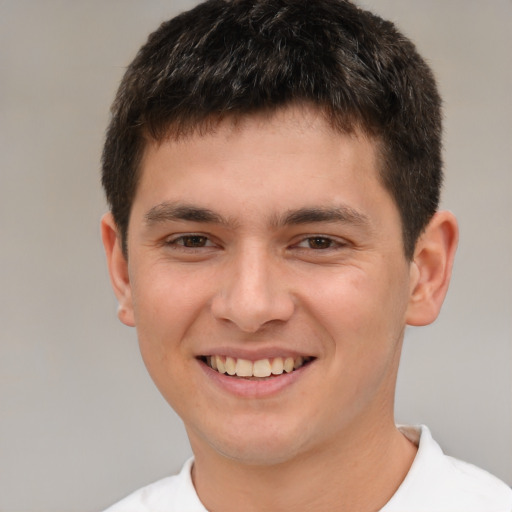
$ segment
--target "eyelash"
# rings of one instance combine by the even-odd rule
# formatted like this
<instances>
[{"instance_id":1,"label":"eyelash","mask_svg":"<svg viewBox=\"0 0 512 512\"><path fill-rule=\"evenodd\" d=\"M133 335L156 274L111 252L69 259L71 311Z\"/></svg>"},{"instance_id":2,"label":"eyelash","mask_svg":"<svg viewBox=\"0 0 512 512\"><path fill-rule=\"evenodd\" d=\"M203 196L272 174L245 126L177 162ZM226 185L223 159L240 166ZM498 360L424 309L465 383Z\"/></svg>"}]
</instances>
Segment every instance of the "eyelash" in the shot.
<instances>
[{"instance_id":1,"label":"eyelash","mask_svg":"<svg viewBox=\"0 0 512 512\"><path fill-rule=\"evenodd\" d=\"M201 234L190 233L190 234L180 235L174 238L166 239L164 245L177 247L183 250L193 250L202 249L206 247L212 247L215 245L208 236ZM187 245L187 241L191 242L194 238L206 243L204 245Z\"/></svg>"},{"instance_id":2,"label":"eyelash","mask_svg":"<svg viewBox=\"0 0 512 512\"><path fill-rule=\"evenodd\" d=\"M338 240L328 236L322 235L313 235L302 238L295 246L301 249L309 249L317 251L321 251L334 250L341 248L347 245L347 243L343 241ZM321 247L312 247L312 244L318 243L320 241L320 245L327 244L327 246ZM306 247L300 247L302 243L306 243L309 245Z\"/></svg>"}]
</instances>

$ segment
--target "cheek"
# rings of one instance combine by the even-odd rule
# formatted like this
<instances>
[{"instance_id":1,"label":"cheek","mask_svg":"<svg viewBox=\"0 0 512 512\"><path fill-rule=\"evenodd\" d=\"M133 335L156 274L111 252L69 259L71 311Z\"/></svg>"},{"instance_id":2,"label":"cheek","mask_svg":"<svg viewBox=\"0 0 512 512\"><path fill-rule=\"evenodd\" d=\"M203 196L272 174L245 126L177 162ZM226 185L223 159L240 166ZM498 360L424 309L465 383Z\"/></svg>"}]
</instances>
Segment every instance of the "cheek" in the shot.
<instances>
[{"instance_id":1,"label":"cheek","mask_svg":"<svg viewBox=\"0 0 512 512\"><path fill-rule=\"evenodd\" d=\"M328 285L311 296L310 308L317 325L321 325L326 336L327 358L325 369L325 379L333 384L327 392L329 396L327 402L337 405L325 414L331 414L333 425L359 414L378 396L383 403L392 394L397 366L399 360L404 323L405 307L404 301L395 297L399 290L398 277L383 279L378 273L371 276L360 271L330 279ZM318 415L324 414L320 409Z\"/></svg>"},{"instance_id":2,"label":"cheek","mask_svg":"<svg viewBox=\"0 0 512 512\"><path fill-rule=\"evenodd\" d=\"M334 272L323 280L321 287L317 284L309 295L309 306L319 320L319 323L334 335L346 331L354 331L363 327L363 319L369 317L374 307L375 297L369 293L369 285L367 277L363 273L356 271L343 271L338 273Z\"/></svg>"},{"instance_id":3,"label":"cheek","mask_svg":"<svg viewBox=\"0 0 512 512\"><path fill-rule=\"evenodd\" d=\"M333 351L364 351L366 355L371 346L377 354L390 349L389 345L395 343L402 334L406 310L408 286L402 272L366 272L362 269L353 268L343 272L334 272L324 282L322 287L316 287L314 292L309 295L308 306L333 343Z\"/></svg>"},{"instance_id":4,"label":"cheek","mask_svg":"<svg viewBox=\"0 0 512 512\"><path fill-rule=\"evenodd\" d=\"M147 364L149 359L158 361L164 365L172 353L179 351L184 355L187 348L185 340L188 332L193 324L198 321L209 299L209 292L199 272L171 272L167 267L160 268L156 264L153 268L138 274L145 277L132 283L135 324L142 354Z\"/></svg>"},{"instance_id":5,"label":"cheek","mask_svg":"<svg viewBox=\"0 0 512 512\"><path fill-rule=\"evenodd\" d=\"M201 292L204 288L199 279L194 279L191 275L185 279L179 273L161 272L145 272L143 282L135 283L134 290L134 311L139 347L145 365L154 383L168 403L179 413L187 410L187 404L194 403L197 396L197 390L189 378L191 366L196 363L191 344L187 342L190 331L200 320L206 300Z\"/></svg>"}]
</instances>

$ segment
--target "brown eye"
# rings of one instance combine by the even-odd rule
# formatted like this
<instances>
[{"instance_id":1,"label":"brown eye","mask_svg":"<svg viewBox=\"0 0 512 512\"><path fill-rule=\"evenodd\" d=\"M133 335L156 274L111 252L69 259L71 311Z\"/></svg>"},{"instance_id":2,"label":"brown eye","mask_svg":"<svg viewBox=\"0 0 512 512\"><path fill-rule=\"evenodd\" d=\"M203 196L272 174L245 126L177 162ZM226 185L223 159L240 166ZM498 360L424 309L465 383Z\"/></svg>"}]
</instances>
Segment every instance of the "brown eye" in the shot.
<instances>
[{"instance_id":1,"label":"brown eye","mask_svg":"<svg viewBox=\"0 0 512 512\"><path fill-rule=\"evenodd\" d=\"M331 239L323 237L311 237L307 239L307 240L309 248L314 249L327 249L333 246L333 242Z\"/></svg>"},{"instance_id":2,"label":"brown eye","mask_svg":"<svg viewBox=\"0 0 512 512\"><path fill-rule=\"evenodd\" d=\"M185 247L192 248L198 248L207 246L208 239L206 236L196 235L186 235L188 236L183 236L177 241L181 241L181 245Z\"/></svg>"}]
</instances>

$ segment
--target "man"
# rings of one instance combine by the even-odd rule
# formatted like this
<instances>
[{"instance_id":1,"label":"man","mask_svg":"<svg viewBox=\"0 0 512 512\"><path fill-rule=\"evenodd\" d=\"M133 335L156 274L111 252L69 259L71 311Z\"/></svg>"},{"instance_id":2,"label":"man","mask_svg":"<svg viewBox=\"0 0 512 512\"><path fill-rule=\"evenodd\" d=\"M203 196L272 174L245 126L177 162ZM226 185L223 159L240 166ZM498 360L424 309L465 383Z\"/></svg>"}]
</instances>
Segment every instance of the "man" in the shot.
<instances>
[{"instance_id":1,"label":"man","mask_svg":"<svg viewBox=\"0 0 512 512\"><path fill-rule=\"evenodd\" d=\"M184 421L194 455L179 474L142 489L108 510L113 511L369 511L402 512L471 511L512 511L512 490L482 470L445 456L425 428L395 427L393 412L394 392L405 325L428 325L437 317L448 287L459 232L451 213L437 210L442 177L440 100L431 71L408 40L391 24L342 0L211 0L163 24L146 42L126 72L114 103L103 156L103 182L111 209L102 222L102 233L121 322L137 328L142 357L158 388Z\"/></svg>"}]
</instances>

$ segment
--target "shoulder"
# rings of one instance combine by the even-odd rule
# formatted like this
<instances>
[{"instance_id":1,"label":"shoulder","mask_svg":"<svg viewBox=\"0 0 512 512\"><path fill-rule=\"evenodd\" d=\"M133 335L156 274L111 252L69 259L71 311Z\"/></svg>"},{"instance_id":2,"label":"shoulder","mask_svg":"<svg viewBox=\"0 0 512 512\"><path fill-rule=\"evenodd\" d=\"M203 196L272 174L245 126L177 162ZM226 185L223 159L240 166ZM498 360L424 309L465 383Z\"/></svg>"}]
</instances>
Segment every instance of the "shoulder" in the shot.
<instances>
[{"instance_id":1,"label":"shoulder","mask_svg":"<svg viewBox=\"0 0 512 512\"><path fill-rule=\"evenodd\" d=\"M194 459L189 459L184 465L182 469L178 475L167 477L142 488L136 491L117 503L108 508L103 512L206 512L197 495L194 488L191 477L191 470Z\"/></svg>"},{"instance_id":2,"label":"shoulder","mask_svg":"<svg viewBox=\"0 0 512 512\"><path fill-rule=\"evenodd\" d=\"M381 512L512 512L512 489L503 482L489 473L471 464L459 460L444 454L439 446L433 439L427 427L423 426L418 428L401 428L402 432L414 442L413 436L419 437L418 453L410 470L404 481L390 502L383 508Z\"/></svg>"}]
</instances>

